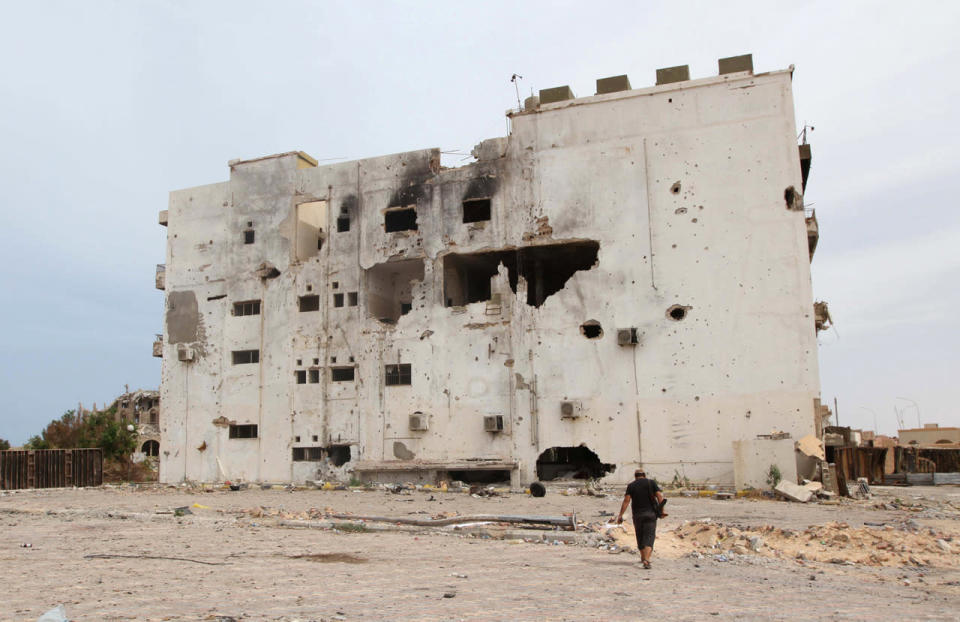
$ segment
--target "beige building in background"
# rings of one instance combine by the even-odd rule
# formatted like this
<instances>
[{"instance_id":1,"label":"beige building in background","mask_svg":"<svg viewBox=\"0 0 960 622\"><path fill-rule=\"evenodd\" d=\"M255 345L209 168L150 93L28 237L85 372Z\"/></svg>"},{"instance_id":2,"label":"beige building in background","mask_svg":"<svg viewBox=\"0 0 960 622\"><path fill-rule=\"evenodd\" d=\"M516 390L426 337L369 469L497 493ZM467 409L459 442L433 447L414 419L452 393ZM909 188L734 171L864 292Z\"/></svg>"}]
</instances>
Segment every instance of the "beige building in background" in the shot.
<instances>
[{"instance_id":1,"label":"beige building in background","mask_svg":"<svg viewBox=\"0 0 960 622\"><path fill-rule=\"evenodd\" d=\"M457 168L442 167L438 148L321 166L302 151L231 162L229 181L173 192L160 220L168 229L167 258L156 277L166 296L166 314L157 352L163 357L160 480L301 482L316 479L511 481L514 485L563 477L605 477L626 482L638 464L660 479L733 484L736 442L777 431L798 439L815 432L819 393L816 329L809 265L817 239L815 219L802 208L810 145L797 146L790 69L754 75L750 56L720 60L720 75L690 80L686 66L657 71L657 85L633 90L626 76L597 80L597 94L577 98L568 87L546 89L509 114L510 134L477 144L474 162Z\"/></svg>"},{"instance_id":2,"label":"beige building in background","mask_svg":"<svg viewBox=\"0 0 960 622\"><path fill-rule=\"evenodd\" d=\"M899 437L899 444L902 446L943 446L960 445L960 428L954 427L949 427L941 428L938 424L934 423L932 424L924 424L923 428L903 429L898 431Z\"/></svg>"}]
</instances>

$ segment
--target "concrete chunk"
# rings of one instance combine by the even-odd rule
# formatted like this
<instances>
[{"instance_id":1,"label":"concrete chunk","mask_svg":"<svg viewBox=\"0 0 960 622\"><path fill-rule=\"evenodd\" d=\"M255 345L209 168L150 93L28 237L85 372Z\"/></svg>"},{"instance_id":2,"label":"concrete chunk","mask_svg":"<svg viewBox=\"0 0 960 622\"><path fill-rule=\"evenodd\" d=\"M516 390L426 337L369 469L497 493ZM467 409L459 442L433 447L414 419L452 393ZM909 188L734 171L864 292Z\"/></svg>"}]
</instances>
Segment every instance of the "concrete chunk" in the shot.
<instances>
[{"instance_id":1,"label":"concrete chunk","mask_svg":"<svg viewBox=\"0 0 960 622\"><path fill-rule=\"evenodd\" d=\"M808 502L813 497L813 492L803 487L783 479L775 488L775 491L788 500L804 503Z\"/></svg>"}]
</instances>

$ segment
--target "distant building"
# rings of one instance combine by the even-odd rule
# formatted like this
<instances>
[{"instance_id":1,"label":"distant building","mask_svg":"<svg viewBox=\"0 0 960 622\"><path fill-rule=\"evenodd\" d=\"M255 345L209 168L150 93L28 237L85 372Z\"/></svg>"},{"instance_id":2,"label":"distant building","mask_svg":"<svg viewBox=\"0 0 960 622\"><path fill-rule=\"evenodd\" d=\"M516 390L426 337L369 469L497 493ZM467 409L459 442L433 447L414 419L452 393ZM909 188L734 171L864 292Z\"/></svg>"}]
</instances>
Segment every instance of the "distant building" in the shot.
<instances>
[{"instance_id":1,"label":"distant building","mask_svg":"<svg viewBox=\"0 0 960 622\"><path fill-rule=\"evenodd\" d=\"M160 431L160 396L159 391L149 390L138 390L125 393L115 399L107 410L115 408L115 417L117 421L131 423L136 426L138 437L137 449L135 454L141 454L145 458L159 457L161 436Z\"/></svg>"},{"instance_id":2,"label":"distant building","mask_svg":"<svg viewBox=\"0 0 960 622\"><path fill-rule=\"evenodd\" d=\"M597 81L597 94L576 99L568 86L544 90L508 115L510 136L482 141L473 151L476 161L457 168L442 167L438 148L321 166L302 151L231 162L229 181L173 192L159 222L168 227L167 262L157 270L157 286L166 291L166 317L154 352L163 357L160 481L299 481L318 478L424 481L438 479L526 482L563 477L612 477L625 482L639 463L662 481L680 476L697 482L734 483L734 442L779 431L796 440L817 432L825 411L820 407L816 331L830 324L825 305L815 315L809 265L818 237L815 217L804 210L803 195L810 162L810 145L797 145L790 70L754 74L750 56L720 60L720 75L691 80L686 66L659 70L655 86L632 90L626 75Z\"/></svg>"},{"instance_id":3,"label":"distant building","mask_svg":"<svg viewBox=\"0 0 960 622\"><path fill-rule=\"evenodd\" d=\"M942 428L936 423L924 424L923 428L903 429L898 431L899 437L900 446L943 447L960 446L960 428L956 427L948 427Z\"/></svg>"}]
</instances>

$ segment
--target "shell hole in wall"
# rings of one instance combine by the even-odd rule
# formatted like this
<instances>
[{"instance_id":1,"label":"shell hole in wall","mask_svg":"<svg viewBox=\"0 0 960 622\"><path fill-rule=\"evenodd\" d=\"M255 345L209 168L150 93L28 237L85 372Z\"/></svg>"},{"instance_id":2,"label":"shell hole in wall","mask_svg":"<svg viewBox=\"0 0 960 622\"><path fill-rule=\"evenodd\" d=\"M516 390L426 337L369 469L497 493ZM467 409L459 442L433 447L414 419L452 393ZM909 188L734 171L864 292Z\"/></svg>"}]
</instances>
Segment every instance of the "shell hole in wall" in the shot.
<instances>
[{"instance_id":1,"label":"shell hole in wall","mask_svg":"<svg viewBox=\"0 0 960 622\"><path fill-rule=\"evenodd\" d=\"M687 311L692 307L680 305L672 305L667 311L667 316L671 319L675 321L681 321L685 319L687 315Z\"/></svg>"},{"instance_id":2,"label":"shell hole in wall","mask_svg":"<svg viewBox=\"0 0 960 622\"><path fill-rule=\"evenodd\" d=\"M597 479L615 471L616 465L602 463L598 455L585 446L585 445L574 447L552 447L541 453L537 460L536 467L536 472L538 480L547 481L561 479Z\"/></svg>"},{"instance_id":3,"label":"shell hole in wall","mask_svg":"<svg viewBox=\"0 0 960 622\"><path fill-rule=\"evenodd\" d=\"M676 181L670 188L670 192L675 195L680 193L681 187L681 183L680 181Z\"/></svg>"},{"instance_id":4,"label":"shell hole in wall","mask_svg":"<svg viewBox=\"0 0 960 622\"><path fill-rule=\"evenodd\" d=\"M326 448L328 459L333 466L338 467L342 466L351 460L351 449L349 445L333 445Z\"/></svg>"},{"instance_id":5,"label":"shell hole in wall","mask_svg":"<svg viewBox=\"0 0 960 622\"><path fill-rule=\"evenodd\" d=\"M510 288L516 293L520 275L527 283L526 303L539 308L548 297L561 290L569 279L578 271L592 269L597 263L600 243L593 241L578 242L522 247L518 249L467 254L448 254L443 257L444 283L444 299L448 307L490 300L492 295L490 279L497 275L501 263L507 269Z\"/></svg>"},{"instance_id":6,"label":"shell hole in wall","mask_svg":"<svg viewBox=\"0 0 960 622\"><path fill-rule=\"evenodd\" d=\"M599 322L595 320L588 320L581 325L580 328L581 333L588 339L600 339L603 335L603 331Z\"/></svg>"}]
</instances>

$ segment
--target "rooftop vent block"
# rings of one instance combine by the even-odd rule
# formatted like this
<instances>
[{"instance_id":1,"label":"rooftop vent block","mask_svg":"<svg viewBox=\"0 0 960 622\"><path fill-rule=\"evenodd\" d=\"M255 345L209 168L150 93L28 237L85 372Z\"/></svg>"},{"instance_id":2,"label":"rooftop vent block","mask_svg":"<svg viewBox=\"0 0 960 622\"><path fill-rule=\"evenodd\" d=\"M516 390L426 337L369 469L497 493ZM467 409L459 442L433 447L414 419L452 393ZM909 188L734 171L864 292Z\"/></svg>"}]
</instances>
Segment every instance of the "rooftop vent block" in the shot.
<instances>
[{"instance_id":1,"label":"rooftop vent block","mask_svg":"<svg viewBox=\"0 0 960 622\"><path fill-rule=\"evenodd\" d=\"M719 74L721 75L738 72L748 71L752 73L753 69L752 54L747 54L743 55L718 59Z\"/></svg>"},{"instance_id":2,"label":"rooftop vent block","mask_svg":"<svg viewBox=\"0 0 960 622\"><path fill-rule=\"evenodd\" d=\"M639 336L637 328L631 327L632 328L617 329L617 343L621 346L635 346L639 344Z\"/></svg>"},{"instance_id":3,"label":"rooftop vent block","mask_svg":"<svg viewBox=\"0 0 960 622\"><path fill-rule=\"evenodd\" d=\"M576 399L571 401L562 401L560 404L560 410L561 418L566 419L574 419L580 417L582 414L582 403Z\"/></svg>"},{"instance_id":4,"label":"rooftop vent block","mask_svg":"<svg viewBox=\"0 0 960 622\"><path fill-rule=\"evenodd\" d=\"M540 104L543 105L572 99L576 98L569 86L565 85L559 87L555 87L547 89L541 89L539 92L539 96Z\"/></svg>"},{"instance_id":5,"label":"rooftop vent block","mask_svg":"<svg viewBox=\"0 0 960 622\"><path fill-rule=\"evenodd\" d=\"M504 428L503 415L489 415L484 417L484 431L494 433L502 432Z\"/></svg>"},{"instance_id":6,"label":"rooftop vent block","mask_svg":"<svg viewBox=\"0 0 960 622\"><path fill-rule=\"evenodd\" d=\"M656 69L656 84L660 85L686 81L690 80L689 65L682 65L673 67Z\"/></svg>"},{"instance_id":7,"label":"rooftop vent block","mask_svg":"<svg viewBox=\"0 0 960 622\"><path fill-rule=\"evenodd\" d=\"M627 75L619 75L596 80L596 94L598 95L631 90L631 86Z\"/></svg>"},{"instance_id":8,"label":"rooftop vent block","mask_svg":"<svg viewBox=\"0 0 960 622\"><path fill-rule=\"evenodd\" d=\"M409 415L409 429L412 431L426 431L429 429L427 416L421 413Z\"/></svg>"}]
</instances>

